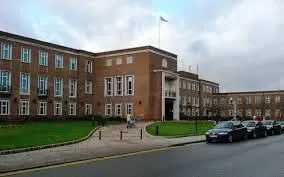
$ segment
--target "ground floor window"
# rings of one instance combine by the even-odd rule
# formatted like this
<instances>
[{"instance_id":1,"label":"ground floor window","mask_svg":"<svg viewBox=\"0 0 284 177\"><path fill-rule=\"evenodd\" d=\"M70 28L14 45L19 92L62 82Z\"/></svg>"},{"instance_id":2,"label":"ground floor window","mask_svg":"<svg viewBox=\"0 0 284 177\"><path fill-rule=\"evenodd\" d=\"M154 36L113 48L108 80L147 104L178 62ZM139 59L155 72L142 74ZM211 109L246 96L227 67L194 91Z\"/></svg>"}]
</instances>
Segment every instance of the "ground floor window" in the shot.
<instances>
[{"instance_id":1,"label":"ground floor window","mask_svg":"<svg viewBox=\"0 0 284 177\"><path fill-rule=\"evenodd\" d=\"M131 103L127 103L126 106L126 115L133 115L133 104Z\"/></svg>"},{"instance_id":2,"label":"ground floor window","mask_svg":"<svg viewBox=\"0 0 284 177\"><path fill-rule=\"evenodd\" d=\"M46 115L47 113L47 103L44 101L39 101L38 104L38 115Z\"/></svg>"},{"instance_id":3,"label":"ground floor window","mask_svg":"<svg viewBox=\"0 0 284 177\"><path fill-rule=\"evenodd\" d=\"M107 116L111 116L112 114L112 105L110 104L106 104L105 107L105 115Z\"/></svg>"},{"instance_id":4,"label":"ground floor window","mask_svg":"<svg viewBox=\"0 0 284 177\"><path fill-rule=\"evenodd\" d=\"M92 104L85 104L85 115L91 115L92 113Z\"/></svg>"},{"instance_id":5,"label":"ground floor window","mask_svg":"<svg viewBox=\"0 0 284 177\"><path fill-rule=\"evenodd\" d=\"M76 103L70 103L69 106L69 115L76 115Z\"/></svg>"},{"instance_id":6,"label":"ground floor window","mask_svg":"<svg viewBox=\"0 0 284 177\"><path fill-rule=\"evenodd\" d=\"M54 102L54 115L62 115L62 102Z\"/></svg>"},{"instance_id":7,"label":"ground floor window","mask_svg":"<svg viewBox=\"0 0 284 177\"><path fill-rule=\"evenodd\" d=\"M115 107L115 115L117 116L121 116L121 109L122 105L120 104L116 104Z\"/></svg>"},{"instance_id":8,"label":"ground floor window","mask_svg":"<svg viewBox=\"0 0 284 177\"><path fill-rule=\"evenodd\" d=\"M20 103L19 114L22 115L29 115L29 100L21 100Z\"/></svg>"},{"instance_id":9,"label":"ground floor window","mask_svg":"<svg viewBox=\"0 0 284 177\"><path fill-rule=\"evenodd\" d=\"M8 100L0 100L0 115L10 115L10 101Z\"/></svg>"}]
</instances>

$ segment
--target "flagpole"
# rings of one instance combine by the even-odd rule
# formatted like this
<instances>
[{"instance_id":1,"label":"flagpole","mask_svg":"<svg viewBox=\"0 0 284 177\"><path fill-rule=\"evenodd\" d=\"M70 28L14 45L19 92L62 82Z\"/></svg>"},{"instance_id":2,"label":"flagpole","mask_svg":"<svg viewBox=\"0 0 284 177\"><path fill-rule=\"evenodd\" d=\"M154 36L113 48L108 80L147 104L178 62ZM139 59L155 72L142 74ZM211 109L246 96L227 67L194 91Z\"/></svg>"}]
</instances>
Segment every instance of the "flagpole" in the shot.
<instances>
[{"instance_id":1,"label":"flagpole","mask_svg":"<svg viewBox=\"0 0 284 177\"><path fill-rule=\"evenodd\" d=\"M160 29L161 19L159 17L159 49L160 47Z\"/></svg>"}]
</instances>

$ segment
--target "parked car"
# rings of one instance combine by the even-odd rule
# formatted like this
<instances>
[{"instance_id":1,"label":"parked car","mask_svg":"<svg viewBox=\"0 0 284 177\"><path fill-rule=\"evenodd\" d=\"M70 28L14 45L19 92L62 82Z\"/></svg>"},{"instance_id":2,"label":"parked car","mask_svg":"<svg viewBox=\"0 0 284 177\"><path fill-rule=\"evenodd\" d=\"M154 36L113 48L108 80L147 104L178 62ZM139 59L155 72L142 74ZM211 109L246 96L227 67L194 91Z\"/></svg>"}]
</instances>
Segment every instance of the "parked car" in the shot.
<instances>
[{"instance_id":1,"label":"parked car","mask_svg":"<svg viewBox=\"0 0 284 177\"><path fill-rule=\"evenodd\" d=\"M249 120L247 121L243 121L242 124L244 126L247 128L247 134L249 138L253 138L254 139L260 137L266 137L267 135L267 130L266 126L263 125L262 122L254 120Z\"/></svg>"},{"instance_id":2,"label":"parked car","mask_svg":"<svg viewBox=\"0 0 284 177\"><path fill-rule=\"evenodd\" d=\"M266 120L261 122L264 124L262 125L266 126L267 132L269 135L281 134L282 132L280 124L279 124L274 120Z\"/></svg>"},{"instance_id":3,"label":"parked car","mask_svg":"<svg viewBox=\"0 0 284 177\"><path fill-rule=\"evenodd\" d=\"M282 132L284 131L284 121L277 121L278 124L280 124Z\"/></svg>"},{"instance_id":4,"label":"parked car","mask_svg":"<svg viewBox=\"0 0 284 177\"><path fill-rule=\"evenodd\" d=\"M206 141L209 143L216 141L221 141L231 143L234 141L239 140L243 140L247 139L247 128L245 127L240 123L233 121L225 121L217 124L214 128L207 131L205 135L206 137Z\"/></svg>"}]
</instances>

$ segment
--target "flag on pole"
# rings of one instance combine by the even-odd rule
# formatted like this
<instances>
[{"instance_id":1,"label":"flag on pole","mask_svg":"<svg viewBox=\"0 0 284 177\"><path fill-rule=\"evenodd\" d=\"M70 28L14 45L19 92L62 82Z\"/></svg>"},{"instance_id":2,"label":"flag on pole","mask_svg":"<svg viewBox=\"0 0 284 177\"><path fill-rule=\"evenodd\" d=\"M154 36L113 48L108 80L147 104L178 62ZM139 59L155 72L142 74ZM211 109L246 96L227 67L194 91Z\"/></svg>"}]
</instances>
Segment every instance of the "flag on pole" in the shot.
<instances>
[{"instance_id":1,"label":"flag on pole","mask_svg":"<svg viewBox=\"0 0 284 177\"><path fill-rule=\"evenodd\" d=\"M166 19L161 16L160 15L160 20L164 22L168 22Z\"/></svg>"}]
</instances>

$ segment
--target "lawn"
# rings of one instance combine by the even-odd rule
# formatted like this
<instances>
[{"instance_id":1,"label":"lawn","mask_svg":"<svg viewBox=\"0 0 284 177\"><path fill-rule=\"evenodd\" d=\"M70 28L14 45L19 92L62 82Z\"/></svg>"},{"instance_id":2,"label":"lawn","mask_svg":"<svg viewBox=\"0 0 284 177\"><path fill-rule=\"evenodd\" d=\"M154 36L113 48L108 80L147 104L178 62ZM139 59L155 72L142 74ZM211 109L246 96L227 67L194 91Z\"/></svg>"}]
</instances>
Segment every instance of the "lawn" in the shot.
<instances>
[{"instance_id":1,"label":"lawn","mask_svg":"<svg viewBox=\"0 0 284 177\"><path fill-rule=\"evenodd\" d=\"M13 128L0 128L0 151L4 150L29 147L40 145L44 145L57 143L64 142L81 138L87 136L92 129L94 129L92 122L88 121L48 121L44 122L35 122L19 125Z\"/></svg>"},{"instance_id":2,"label":"lawn","mask_svg":"<svg viewBox=\"0 0 284 177\"><path fill-rule=\"evenodd\" d=\"M196 135L196 128L195 122L159 122L161 123L157 123L151 124L146 127L146 131L150 134L152 135L156 135L156 127L158 124L159 130L159 135L162 136L185 136ZM203 135L209 129L213 127L213 124L210 122L198 122L197 125L197 135Z\"/></svg>"}]
</instances>

